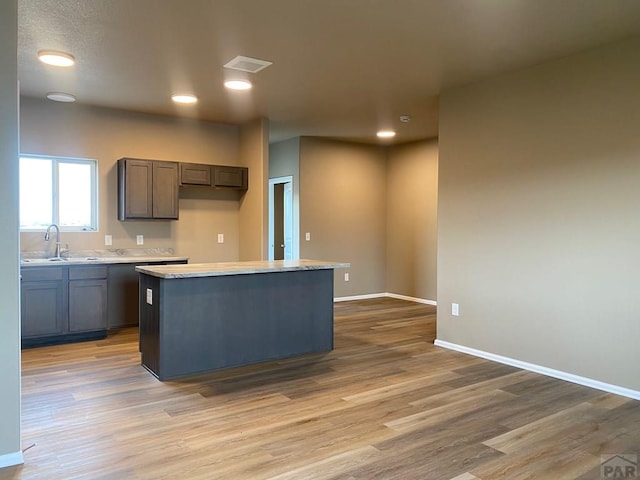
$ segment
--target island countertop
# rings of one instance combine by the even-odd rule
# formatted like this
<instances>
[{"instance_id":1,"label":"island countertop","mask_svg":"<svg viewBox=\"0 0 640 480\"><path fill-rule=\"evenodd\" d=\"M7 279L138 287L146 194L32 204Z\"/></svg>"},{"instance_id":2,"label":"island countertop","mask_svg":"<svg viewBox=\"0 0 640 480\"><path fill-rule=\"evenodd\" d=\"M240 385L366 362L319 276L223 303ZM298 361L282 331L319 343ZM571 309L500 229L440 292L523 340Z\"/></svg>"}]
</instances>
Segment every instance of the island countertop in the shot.
<instances>
[{"instance_id":1,"label":"island countertop","mask_svg":"<svg viewBox=\"0 0 640 480\"><path fill-rule=\"evenodd\" d=\"M178 265L148 266L137 266L135 271L152 276L164 279L172 279L252 274L284 272L303 270L314 270L344 268L350 267L349 263L302 259L298 260L282 260L206 263L201 263Z\"/></svg>"}]
</instances>

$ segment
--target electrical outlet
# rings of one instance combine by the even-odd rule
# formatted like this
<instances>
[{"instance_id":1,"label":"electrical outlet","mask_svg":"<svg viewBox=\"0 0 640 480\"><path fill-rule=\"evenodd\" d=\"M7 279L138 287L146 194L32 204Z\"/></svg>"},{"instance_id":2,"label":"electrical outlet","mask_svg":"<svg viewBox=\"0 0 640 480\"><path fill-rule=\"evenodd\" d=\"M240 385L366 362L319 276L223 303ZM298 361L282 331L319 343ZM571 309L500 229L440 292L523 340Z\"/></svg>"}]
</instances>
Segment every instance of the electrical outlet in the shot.
<instances>
[{"instance_id":1,"label":"electrical outlet","mask_svg":"<svg viewBox=\"0 0 640 480\"><path fill-rule=\"evenodd\" d=\"M348 271L347 273L344 273L344 281L347 282L351 279L350 278Z\"/></svg>"},{"instance_id":2,"label":"electrical outlet","mask_svg":"<svg viewBox=\"0 0 640 480\"><path fill-rule=\"evenodd\" d=\"M104 242L105 246L111 246L112 244L112 235L105 235L104 238Z\"/></svg>"},{"instance_id":3,"label":"electrical outlet","mask_svg":"<svg viewBox=\"0 0 640 480\"><path fill-rule=\"evenodd\" d=\"M136 237L136 241L137 245L143 245L144 243L144 236L142 235L137 235Z\"/></svg>"},{"instance_id":4,"label":"electrical outlet","mask_svg":"<svg viewBox=\"0 0 640 480\"><path fill-rule=\"evenodd\" d=\"M311 236L310 232L306 232L305 235L305 239L306 241L310 241L311 240Z\"/></svg>"},{"instance_id":5,"label":"electrical outlet","mask_svg":"<svg viewBox=\"0 0 640 480\"><path fill-rule=\"evenodd\" d=\"M217 235L217 239L218 243L224 243L224 234L220 233Z\"/></svg>"},{"instance_id":6,"label":"electrical outlet","mask_svg":"<svg viewBox=\"0 0 640 480\"><path fill-rule=\"evenodd\" d=\"M150 305L152 305L153 299L152 289L148 288L146 290L146 303Z\"/></svg>"},{"instance_id":7,"label":"electrical outlet","mask_svg":"<svg viewBox=\"0 0 640 480\"><path fill-rule=\"evenodd\" d=\"M454 316L459 316L459 304L455 303L452 303L451 308L451 314Z\"/></svg>"}]
</instances>

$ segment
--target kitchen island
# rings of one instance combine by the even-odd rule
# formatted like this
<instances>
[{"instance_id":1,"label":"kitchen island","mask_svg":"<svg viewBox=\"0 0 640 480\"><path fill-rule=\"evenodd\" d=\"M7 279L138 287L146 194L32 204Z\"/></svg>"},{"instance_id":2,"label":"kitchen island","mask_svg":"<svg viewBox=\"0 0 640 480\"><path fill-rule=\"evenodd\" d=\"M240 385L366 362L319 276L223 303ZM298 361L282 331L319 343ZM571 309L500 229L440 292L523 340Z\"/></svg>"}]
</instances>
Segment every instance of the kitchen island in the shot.
<instances>
[{"instance_id":1,"label":"kitchen island","mask_svg":"<svg viewBox=\"0 0 640 480\"><path fill-rule=\"evenodd\" d=\"M346 263L306 260L288 260L197 264L138 267L140 295L140 346L142 365L161 380L165 380L208 371L311 353L333 350L333 269L349 267Z\"/></svg>"}]
</instances>

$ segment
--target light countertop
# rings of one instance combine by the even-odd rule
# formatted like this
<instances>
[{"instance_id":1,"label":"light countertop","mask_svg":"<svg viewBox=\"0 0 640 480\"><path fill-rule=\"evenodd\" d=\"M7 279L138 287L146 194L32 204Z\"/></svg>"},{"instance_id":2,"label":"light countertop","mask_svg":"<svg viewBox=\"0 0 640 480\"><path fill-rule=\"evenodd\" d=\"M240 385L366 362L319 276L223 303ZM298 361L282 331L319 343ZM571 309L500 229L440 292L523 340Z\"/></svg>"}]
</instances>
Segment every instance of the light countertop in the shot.
<instances>
[{"instance_id":1,"label":"light countertop","mask_svg":"<svg viewBox=\"0 0 640 480\"><path fill-rule=\"evenodd\" d=\"M122 256L116 257L75 257L63 258L60 260L49 258L22 259L20 263L21 267L63 266L66 265L106 264L129 263L163 262L170 261L186 261L189 257L173 256L134 256L130 257Z\"/></svg>"},{"instance_id":2,"label":"light countertop","mask_svg":"<svg viewBox=\"0 0 640 480\"><path fill-rule=\"evenodd\" d=\"M181 261L188 261L188 257L180 256L176 256L172 248L134 248L130 249L86 250L74 251L70 253L65 253L61 259L51 258L49 253L44 251L22 252L20 263L22 267L62 266L67 265L90 265L127 263L132 264L154 262Z\"/></svg>"},{"instance_id":3,"label":"light countertop","mask_svg":"<svg viewBox=\"0 0 640 480\"><path fill-rule=\"evenodd\" d=\"M204 263L194 264L151 266L138 266L135 271L164 279L171 279L251 274L327 269L346 268L351 267L348 263L300 259L302 260L295 260L255 261L239 262Z\"/></svg>"}]
</instances>

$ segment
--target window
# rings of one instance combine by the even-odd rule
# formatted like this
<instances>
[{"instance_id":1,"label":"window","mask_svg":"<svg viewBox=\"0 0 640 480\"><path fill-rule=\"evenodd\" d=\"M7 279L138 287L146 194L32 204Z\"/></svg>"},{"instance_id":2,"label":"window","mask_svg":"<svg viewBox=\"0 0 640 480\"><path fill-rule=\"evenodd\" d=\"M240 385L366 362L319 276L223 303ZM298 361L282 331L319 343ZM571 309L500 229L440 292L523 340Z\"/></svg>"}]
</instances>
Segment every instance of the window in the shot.
<instances>
[{"instance_id":1,"label":"window","mask_svg":"<svg viewBox=\"0 0 640 480\"><path fill-rule=\"evenodd\" d=\"M20 157L20 230L25 231L37 231L46 229L48 225L55 223L64 231L96 231L98 226L97 213L97 164L96 160L25 155Z\"/></svg>"}]
</instances>

